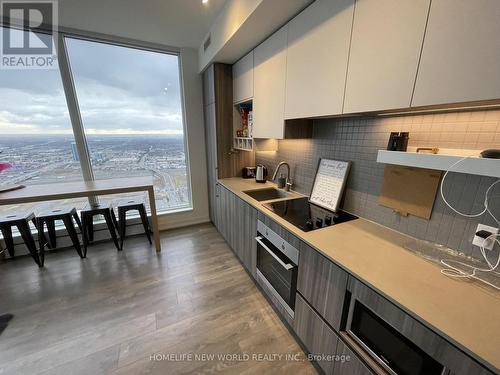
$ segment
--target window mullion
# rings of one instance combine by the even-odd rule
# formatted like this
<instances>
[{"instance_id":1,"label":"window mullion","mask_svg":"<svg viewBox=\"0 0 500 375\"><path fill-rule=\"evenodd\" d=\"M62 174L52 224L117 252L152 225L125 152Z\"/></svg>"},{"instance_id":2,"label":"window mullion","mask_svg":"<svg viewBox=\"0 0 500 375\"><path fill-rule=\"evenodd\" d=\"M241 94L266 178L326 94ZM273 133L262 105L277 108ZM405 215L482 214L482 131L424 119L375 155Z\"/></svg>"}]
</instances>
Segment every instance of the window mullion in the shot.
<instances>
[{"instance_id":1,"label":"window mullion","mask_svg":"<svg viewBox=\"0 0 500 375\"><path fill-rule=\"evenodd\" d=\"M70 66L66 47L64 39L64 34L60 33L54 33L55 41L57 44L58 63L70 118L82 172L84 181L94 181L94 176L91 163L90 155L85 135L77 97ZM97 197L90 197L89 202L92 206L97 204Z\"/></svg>"}]
</instances>

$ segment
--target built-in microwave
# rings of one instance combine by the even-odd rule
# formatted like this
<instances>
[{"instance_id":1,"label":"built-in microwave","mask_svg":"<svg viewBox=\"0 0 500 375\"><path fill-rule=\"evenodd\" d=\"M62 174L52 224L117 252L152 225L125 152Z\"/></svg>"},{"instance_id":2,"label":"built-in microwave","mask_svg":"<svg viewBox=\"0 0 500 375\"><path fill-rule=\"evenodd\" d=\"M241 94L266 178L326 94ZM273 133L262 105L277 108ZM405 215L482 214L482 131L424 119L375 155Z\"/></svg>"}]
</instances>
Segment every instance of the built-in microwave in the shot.
<instances>
[{"instance_id":1,"label":"built-in microwave","mask_svg":"<svg viewBox=\"0 0 500 375\"><path fill-rule=\"evenodd\" d=\"M257 277L267 288L288 314L293 318L294 316L295 303L299 257L299 251L273 231L262 222L258 220L256 241L257 245Z\"/></svg>"},{"instance_id":2,"label":"built-in microwave","mask_svg":"<svg viewBox=\"0 0 500 375\"><path fill-rule=\"evenodd\" d=\"M420 348L401 334L367 307L357 300L353 300L352 308L350 311L347 326L347 333L355 342L386 370L391 374L398 375L439 375L446 374L446 370L444 366L427 354Z\"/></svg>"}]
</instances>

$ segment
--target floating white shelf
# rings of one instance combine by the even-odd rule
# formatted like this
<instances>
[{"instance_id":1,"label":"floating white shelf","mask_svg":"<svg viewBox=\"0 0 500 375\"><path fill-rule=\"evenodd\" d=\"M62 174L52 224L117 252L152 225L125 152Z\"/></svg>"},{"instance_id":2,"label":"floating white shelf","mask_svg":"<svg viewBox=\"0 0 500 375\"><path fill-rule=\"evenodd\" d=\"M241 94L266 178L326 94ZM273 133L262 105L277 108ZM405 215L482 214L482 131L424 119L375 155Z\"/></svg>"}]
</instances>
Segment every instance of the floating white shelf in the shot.
<instances>
[{"instance_id":1,"label":"floating white shelf","mask_svg":"<svg viewBox=\"0 0 500 375\"><path fill-rule=\"evenodd\" d=\"M472 157L462 161L450 169L450 167L465 156L461 156L442 154L433 154L410 152L406 152L378 150L377 162L381 163L439 170L445 171L449 169L454 172L463 173L500 178L500 159L490 159L478 157Z\"/></svg>"},{"instance_id":2,"label":"floating white shelf","mask_svg":"<svg viewBox=\"0 0 500 375\"><path fill-rule=\"evenodd\" d=\"M253 149L253 139L249 137L235 137L233 143L233 148L238 150L247 151L252 151Z\"/></svg>"}]
</instances>

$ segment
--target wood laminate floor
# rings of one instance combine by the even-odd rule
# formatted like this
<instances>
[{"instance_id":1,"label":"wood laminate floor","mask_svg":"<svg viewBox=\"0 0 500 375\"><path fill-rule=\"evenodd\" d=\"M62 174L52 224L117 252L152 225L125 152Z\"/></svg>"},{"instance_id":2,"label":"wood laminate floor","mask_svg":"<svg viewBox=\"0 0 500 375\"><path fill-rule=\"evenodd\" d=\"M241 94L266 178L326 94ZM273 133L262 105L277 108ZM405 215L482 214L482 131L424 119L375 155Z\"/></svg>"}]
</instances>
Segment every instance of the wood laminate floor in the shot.
<instances>
[{"instance_id":1,"label":"wood laminate floor","mask_svg":"<svg viewBox=\"0 0 500 375\"><path fill-rule=\"evenodd\" d=\"M75 251L69 250L48 254L45 262L46 268L40 271L28 256L0 264L0 315L9 314L15 315L0 336L0 374L210 374L215 373L238 374L316 374L314 367L305 360L302 350L252 281L222 238L212 225L206 224L162 233L162 253L157 255L144 237L127 238L123 252L117 252L111 242L90 246L87 260L80 260ZM285 355L290 355L297 360L285 360Z\"/></svg>"}]
</instances>

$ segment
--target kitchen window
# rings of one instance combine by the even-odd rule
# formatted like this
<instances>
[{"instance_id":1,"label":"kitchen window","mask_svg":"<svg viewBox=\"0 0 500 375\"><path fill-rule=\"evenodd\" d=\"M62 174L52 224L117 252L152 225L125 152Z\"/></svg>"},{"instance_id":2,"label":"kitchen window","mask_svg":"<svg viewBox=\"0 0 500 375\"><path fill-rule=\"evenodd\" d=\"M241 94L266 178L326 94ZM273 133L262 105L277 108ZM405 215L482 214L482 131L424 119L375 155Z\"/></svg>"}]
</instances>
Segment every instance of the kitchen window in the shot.
<instances>
[{"instance_id":1,"label":"kitchen window","mask_svg":"<svg viewBox=\"0 0 500 375\"><path fill-rule=\"evenodd\" d=\"M12 163L12 168L0 174L0 185L15 183L24 184L62 182L78 179L101 179L150 175L154 180L157 209L160 214L192 208L191 190L184 123L179 58L177 54L120 44L116 44L60 34L58 58L64 60L60 70L0 70L0 103L0 162ZM76 100L73 109L71 102L65 100L63 87L72 91ZM82 120L72 124L67 111L76 110ZM81 148L87 151L82 158ZM142 195L133 198L143 199Z\"/></svg>"}]
</instances>

